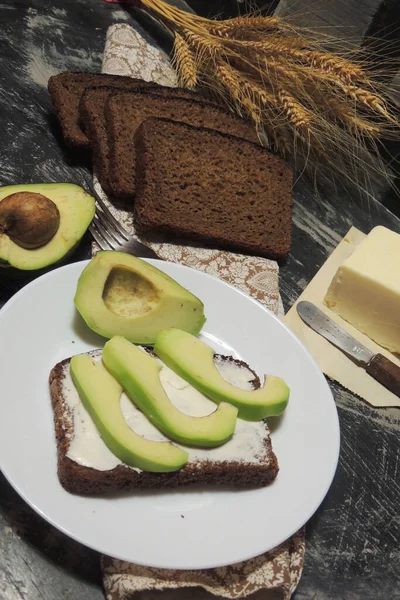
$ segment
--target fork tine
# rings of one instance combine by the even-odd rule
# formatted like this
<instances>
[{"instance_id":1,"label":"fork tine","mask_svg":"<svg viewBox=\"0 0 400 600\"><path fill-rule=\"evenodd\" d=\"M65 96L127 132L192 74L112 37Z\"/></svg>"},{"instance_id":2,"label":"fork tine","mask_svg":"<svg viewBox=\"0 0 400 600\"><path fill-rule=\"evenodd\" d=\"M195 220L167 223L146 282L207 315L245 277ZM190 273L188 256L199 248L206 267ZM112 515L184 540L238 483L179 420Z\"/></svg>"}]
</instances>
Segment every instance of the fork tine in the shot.
<instances>
[{"instance_id":1,"label":"fork tine","mask_svg":"<svg viewBox=\"0 0 400 600\"><path fill-rule=\"evenodd\" d=\"M96 242L102 250L110 250L111 248L106 241L105 241L96 228L93 223L89 226L89 230L93 237Z\"/></svg>"},{"instance_id":2,"label":"fork tine","mask_svg":"<svg viewBox=\"0 0 400 600\"><path fill-rule=\"evenodd\" d=\"M103 212L105 217L111 226L115 228L118 232L126 241L130 241L131 237L127 232L123 226L117 221L102 199L93 187L91 188L96 198L98 204L101 208Z\"/></svg>"},{"instance_id":3,"label":"fork tine","mask_svg":"<svg viewBox=\"0 0 400 600\"><path fill-rule=\"evenodd\" d=\"M114 229L105 216L103 212L96 207L96 215L99 221L104 228L108 233L111 237L112 236L119 245L124 244L126 240L125 241L124 237L119 234L119 232Z\"/></svg>"},{"instance_id":4,"label":"fork tine","mask_svg":"<svg viewBox=\"0 0 400 600\"><path fill-rule=\"evenodd\" d=\"M120 244L116 242L101 222L100 222L96 213L92 223L94 223L98 231L111 248L112 250L116 250L119 249Z\"/></svg>"}]
</instances>

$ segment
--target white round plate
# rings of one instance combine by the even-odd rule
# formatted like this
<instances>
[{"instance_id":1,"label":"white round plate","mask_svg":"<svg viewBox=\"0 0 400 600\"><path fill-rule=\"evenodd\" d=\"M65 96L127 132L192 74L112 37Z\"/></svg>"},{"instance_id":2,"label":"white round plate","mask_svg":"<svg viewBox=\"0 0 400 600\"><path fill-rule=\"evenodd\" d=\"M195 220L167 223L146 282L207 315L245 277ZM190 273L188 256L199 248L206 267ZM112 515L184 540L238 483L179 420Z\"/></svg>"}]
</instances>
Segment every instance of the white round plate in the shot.
<instances>
[{"instance_id":1,"label":"white round plate","mask_svg":"<svg viewBox=\"0 0 400 600\"><path fill-rule=\"evenodd\" d=\"M0 465L6 478L27 503L45 519L72 538L102 553L138 564L163 568L190 569L209 568L236 563L268 551L291 536L313 515L329 489L337 466L339 447L339 428L336 407L324 377L309 353L279 319L261 305L233 287L211 276L180 265L149 260L203 300L207 319L203 334L219 352L230 352L248 362L261 376L266 372L283 377L291 388L289 404L283 418L271 420L272 442L280 467L279 475L270 486L259 489L234 491L213 489L142 492L112 499L79 497L65 492L58 481L53 419L48 383L49 371L59 360L103 345L105 340L89 330L76 312L73 302L78 277L88 261L64 266L37 279L18 292L0 312Z\"/></svg>"}]
</instances>

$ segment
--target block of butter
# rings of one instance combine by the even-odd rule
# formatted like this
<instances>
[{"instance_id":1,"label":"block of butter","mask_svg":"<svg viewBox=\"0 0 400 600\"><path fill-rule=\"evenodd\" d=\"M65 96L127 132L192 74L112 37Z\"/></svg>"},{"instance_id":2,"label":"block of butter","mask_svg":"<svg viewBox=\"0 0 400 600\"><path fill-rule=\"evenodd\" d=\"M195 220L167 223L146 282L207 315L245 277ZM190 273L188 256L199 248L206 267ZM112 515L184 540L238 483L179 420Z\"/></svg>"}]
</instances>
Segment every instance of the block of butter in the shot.
<instances>
[{"instance_id":1,"label":"block of butter","mask_svg":"<svg viewBox=\"0 0 400 600\"><path fill-rule=\"evenodd\" d=\"M338 269L331 283L324 299L324 303L346 321L380 345L393 352L400 353L400 235L382 226L377 226L370 232Z\"/></svg>"}]
</instances>

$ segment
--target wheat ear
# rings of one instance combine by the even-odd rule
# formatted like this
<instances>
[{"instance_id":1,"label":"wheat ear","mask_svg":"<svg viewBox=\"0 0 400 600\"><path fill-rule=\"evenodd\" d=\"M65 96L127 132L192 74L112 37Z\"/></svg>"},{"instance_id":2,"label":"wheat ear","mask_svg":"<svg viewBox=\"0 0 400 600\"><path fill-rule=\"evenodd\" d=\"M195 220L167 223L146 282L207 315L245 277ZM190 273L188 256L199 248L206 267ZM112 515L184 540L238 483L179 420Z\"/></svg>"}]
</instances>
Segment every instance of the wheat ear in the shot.
<instances>
[{"instance_id":1,"label":"wheat ear","mask_svg":"<svg viewBox=\"0 0 400 600\"><path fill-rule=\"evenodd\" d=\"M310 111L306 109L291 95L282 88L278 88L277 97L288 120L292 123L296 130L297 130L307 137L310 135L310 129L312 120Z\"/></svg>"},{"instance_id":2,"label":"wheat ear","mask_svg":"<svg viewBox=\"0 0 400 600\"><path fill-rule=\"evenodd\" d=\"M201 62L202 58L205 56L209 58L215 58L217 55L222 53L221 41L217 39L206 32L206 35L191 31L183 28L182 33L189 47L195 54L197 56L197 60Z\"/></svg>"},{"instance_id":3,"label":"wheat ear","mask_svg":"<svg viewBox=\"0 0 400 600\"><path fill-rule=\"evenodd\" d=\"M195 57L187 41L178 33L176 33L174 43L174 62L178 75L180 84L185 87L192 89L197 85L197 67Z\"/></svg>"},{"instance_id":4,"label":"wheat ear","mask_svg":"<svg viewBox=\"0 0 400 600\"><path fill-rule=\"evenodd\" d=\"M302 63L308 65L312 68L320 69L326 73L330 73L339 77L348 84L358 80L361 81L365 81L366 77L364 71L360 66L339 57L335 55L331 55L327 53L307 50L300 50L291 52L290 56L298 60Z\"/></svg>"},{"instance_id":5,"label":"wheat ear","mask_svg":"<svg viewBox=\"0 0 400 600\"><path fill-rule=\"evenodd\" d=\"M282 38L269 36L261 40L249 40L227 39L225 41L228 47L230 47L238 52L244 51L248 52L274 54L280 55L282 54L286 55L292 51L304 47L305 43L301 38L293 37L286 37Z\"/></svg>"},{"instance_id":6,"label":"wheat ear","mask_svg":"<svg viewBox=\"0 0 400 600\"><path fill-rule=\"evenodd\" d=\"M221 37L234 37L238 33L245 33L247 31L259 32L263 33L264 32L278 29L282 29L282 23L277 17L237 17L235 18L223 21L211 21L208 28L211 34Z\"/></svg>"},{"instance_id":7,"label":"wheat ear","mask_svg":"<svg viewBox=\"0 0 400 600\"><path fill-rule=\"evenodd\" d=\"M388 113L386 105L382 98L380 98L368 90L356 86L352 86L343 86L343 91L351 98L357 103L359 103L374 112L379 113L386 118L390 120L390 116Z\"/></svg>"}]
</instances>

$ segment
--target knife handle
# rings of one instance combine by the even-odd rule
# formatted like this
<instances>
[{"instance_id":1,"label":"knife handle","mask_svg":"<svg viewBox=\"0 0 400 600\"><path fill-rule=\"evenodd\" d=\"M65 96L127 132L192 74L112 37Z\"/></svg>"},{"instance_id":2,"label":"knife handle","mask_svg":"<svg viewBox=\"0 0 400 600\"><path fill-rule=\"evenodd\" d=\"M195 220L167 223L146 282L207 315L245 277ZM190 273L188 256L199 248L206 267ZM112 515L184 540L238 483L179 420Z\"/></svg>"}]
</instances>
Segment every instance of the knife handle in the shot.
<instances>
[{"instance_id":1,"label":"knife handle","mask_svg":"<svg viewBox=\"0 0 400 600\"><path fill-rule=\"evenodd\" d=\"M380 353L377 353L370 361L366 369L367 373L390 391L400 397L400 367L395 364Z\"/></svg>"}]
</instances>

